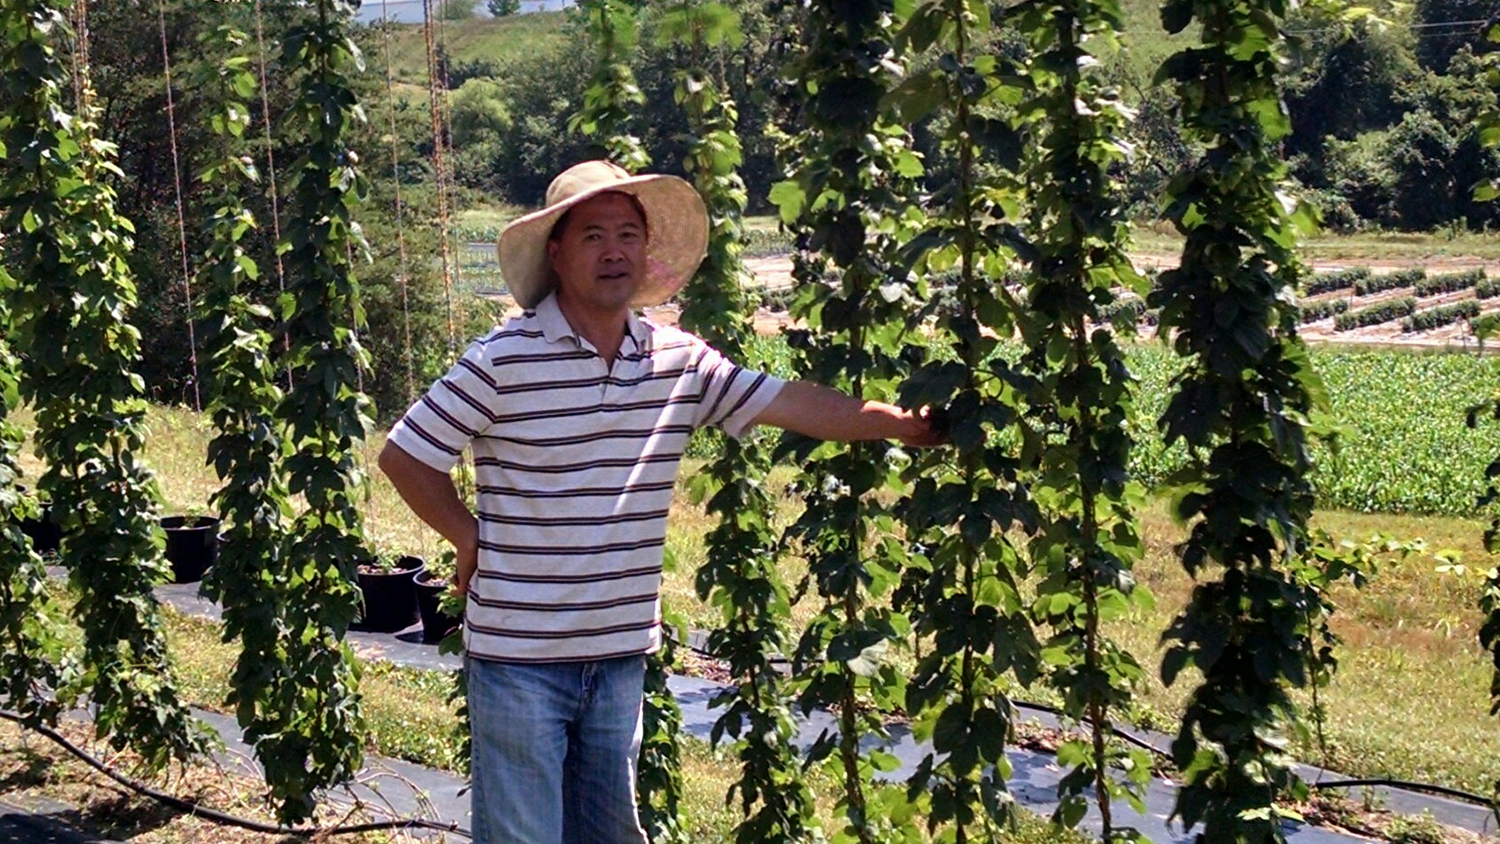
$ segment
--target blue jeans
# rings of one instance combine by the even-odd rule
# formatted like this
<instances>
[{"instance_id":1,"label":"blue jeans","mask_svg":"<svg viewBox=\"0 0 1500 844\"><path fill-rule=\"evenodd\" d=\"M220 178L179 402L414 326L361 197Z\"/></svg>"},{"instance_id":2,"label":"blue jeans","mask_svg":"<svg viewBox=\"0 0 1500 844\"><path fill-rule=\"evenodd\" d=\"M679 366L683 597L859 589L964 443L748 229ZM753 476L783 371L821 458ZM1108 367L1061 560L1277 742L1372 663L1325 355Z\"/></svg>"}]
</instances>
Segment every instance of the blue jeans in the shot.
<instances>
[{"instance_id":1,"label":"blue jeans","mask_svg":"<svg viewBox=\"0 0 1500 844\"><path fill-rule=\"evenodd\" d=\"M645 844L646 837L638 819L635 788L642 729L644 656L633 656L592 662L511 664L465 657L472 740L472 830L475 844Z\"/></svg>"}]
</instances>

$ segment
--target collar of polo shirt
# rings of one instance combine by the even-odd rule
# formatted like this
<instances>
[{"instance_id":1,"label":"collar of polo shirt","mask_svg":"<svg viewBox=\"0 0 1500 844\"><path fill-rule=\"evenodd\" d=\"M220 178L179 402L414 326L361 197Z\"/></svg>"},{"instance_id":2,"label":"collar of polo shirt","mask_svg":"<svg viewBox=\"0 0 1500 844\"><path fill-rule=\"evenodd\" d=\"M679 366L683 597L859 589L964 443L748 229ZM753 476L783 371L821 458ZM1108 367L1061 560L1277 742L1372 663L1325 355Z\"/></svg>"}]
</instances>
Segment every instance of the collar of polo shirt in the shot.
<instances>
[{"instance_id":1,"label":"collar of polo shirt","mask_svg":"<svg viewBox=\"0 0 1500 844\"><path fill-rule=\"evenodd\" d=\"M577 334L562 312L556 300L556 291L548 294L534 309L539 325L547 342L554 343L566 339L571 339L577 344L581 346L584 342ZM649 336L649 330L640 320L633 311L627 311L626 322L626 335L633 343L637 352L643 349Z\"/></svg>"}]
</instances>

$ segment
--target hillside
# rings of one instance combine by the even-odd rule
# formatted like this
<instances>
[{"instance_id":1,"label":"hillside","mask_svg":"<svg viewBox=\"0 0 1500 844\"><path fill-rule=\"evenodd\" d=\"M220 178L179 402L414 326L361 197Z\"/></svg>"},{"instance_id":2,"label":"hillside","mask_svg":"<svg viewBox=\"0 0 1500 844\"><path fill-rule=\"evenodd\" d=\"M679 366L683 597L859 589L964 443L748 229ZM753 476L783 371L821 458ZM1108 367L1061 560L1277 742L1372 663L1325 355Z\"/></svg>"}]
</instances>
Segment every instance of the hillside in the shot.
<instances>
[{"instance_id":1,"label":"hillside","mask_svg":"<svg viewBox=\"0 0 1500 844\"><path fill-rule=\"evenodd\" d=\"M469 20L443 22L437 35L446 46L454 66L482 62L492 67L486 75L508 72L515 64L537 55L548 53L563 43L567 12L554 11L530 13L497 19L476 18ZM413 24L393 24L390 44L393 75L398 82L425 87L427 82L426 46L423 27ZM373 55L367 58L377 66L383 66L384 57Z\"/></svg>"}]
</instances>

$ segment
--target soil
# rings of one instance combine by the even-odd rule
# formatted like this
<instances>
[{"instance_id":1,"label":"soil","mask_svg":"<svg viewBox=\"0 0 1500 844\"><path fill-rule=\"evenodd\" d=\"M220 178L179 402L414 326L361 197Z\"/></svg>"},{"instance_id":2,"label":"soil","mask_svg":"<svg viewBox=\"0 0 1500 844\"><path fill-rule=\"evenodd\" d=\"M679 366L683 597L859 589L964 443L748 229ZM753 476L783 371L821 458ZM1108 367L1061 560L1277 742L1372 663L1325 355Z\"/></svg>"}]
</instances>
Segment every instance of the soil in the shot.
<instances>
[{"instance_id":1,"label":"soil","mask_svg":"<svg viewBox=\"0 0 1500 844\"><path fill-rule=\"evenodd\" d=\"M1289 807L1300 813L1310 824L1343 831L1381 841L1399 841L1416 844L1497 844L1499 838L1439 824L1429 818L1400 816L1380 807L1330 793L1314 792L1307 802Z\"/></svg>"}]
</instances>

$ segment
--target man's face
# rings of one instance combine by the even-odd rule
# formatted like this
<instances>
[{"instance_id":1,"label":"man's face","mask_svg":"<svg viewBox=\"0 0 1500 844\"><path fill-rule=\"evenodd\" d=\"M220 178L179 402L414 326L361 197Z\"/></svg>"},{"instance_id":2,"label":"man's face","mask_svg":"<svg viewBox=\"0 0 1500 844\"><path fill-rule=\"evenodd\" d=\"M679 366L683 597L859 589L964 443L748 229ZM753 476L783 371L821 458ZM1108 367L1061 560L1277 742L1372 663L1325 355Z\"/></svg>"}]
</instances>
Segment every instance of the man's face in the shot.
<instances>
[{"instance_id":1,"label":"man's face","mask_svg":"<svg viewBox=\"0 0 1500 844\"><path fill-rule=\"evenodd\" d=\"M548 241L548 257L558 277L562 294L573 303L602 310L626 309L644 279L647 253L647 229L635 203L623 193L603 193L575 206L563 221L560 235Z\"/></svg>"}]
</instances>

